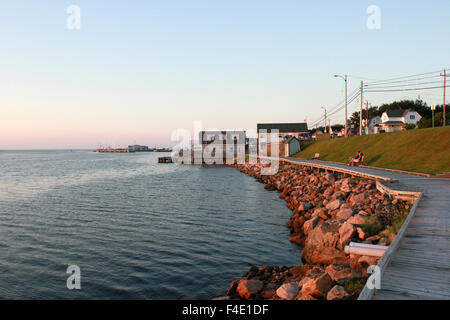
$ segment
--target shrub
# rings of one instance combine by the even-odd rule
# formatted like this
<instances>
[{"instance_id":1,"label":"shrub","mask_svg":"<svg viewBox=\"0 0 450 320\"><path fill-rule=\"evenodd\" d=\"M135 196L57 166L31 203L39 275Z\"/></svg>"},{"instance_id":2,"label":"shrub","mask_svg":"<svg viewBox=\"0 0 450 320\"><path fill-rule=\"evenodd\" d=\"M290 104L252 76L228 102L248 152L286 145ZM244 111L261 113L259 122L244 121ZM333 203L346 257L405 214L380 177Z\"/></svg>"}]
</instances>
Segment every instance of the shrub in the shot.
<instances>
[{"instance_id":1,"label":"shrub","mask_svg":"<svg viewBox=\"0 0 450 320\"><path fill-rule=\"evenodd\" d=\"M363 230L369 234L370 236L378 234L383 228L382 224L380 222L377 218L373 217L368 217L370 218L366 218L364 223L362 226Z\"/></svg>"},{"instance_id":2,"label":"shrub","mask_svg":"<svg viewBox=\"0 0 450 320\"><path fill-rule=\"evenodd\" d=\"M422 117L417 123L418 128L420 129L424 128L428 128L432 127L432 118Z\"/></svg>"},{"instance_id":3,"label":"shrub","mask_svg":"<svg viewBox=\"0 0 450 320\"><path fill-rule=\"evenodd\" d=\"M390 225L389 230L395 234L397 234L400 230L406 220L408 216L408 214L397 213L395 214L394 214L391 220L392 222L391 227Z\"/></svg>"},{"instance_id":4,"label":"shrub","mask_svg":"<svg viewBox=\"0 0 450 320\"><path fill-rule=\"evenodd\" d=\"M354 277L344 282L346 283L344 285L346 291L351 294L358 294L358 296L363 289L365 285L367 279L363 278Z\"/></svg>"}]
</instances>

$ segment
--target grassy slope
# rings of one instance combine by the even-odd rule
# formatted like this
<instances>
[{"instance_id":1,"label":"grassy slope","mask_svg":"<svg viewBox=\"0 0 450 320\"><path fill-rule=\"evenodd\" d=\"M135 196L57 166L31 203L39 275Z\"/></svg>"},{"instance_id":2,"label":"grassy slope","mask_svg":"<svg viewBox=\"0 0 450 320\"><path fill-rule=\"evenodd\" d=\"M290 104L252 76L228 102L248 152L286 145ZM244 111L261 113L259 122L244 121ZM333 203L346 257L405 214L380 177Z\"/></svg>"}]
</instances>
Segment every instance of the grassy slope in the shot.
<instances>
[{"instance_id":1,"label":"grassy slope","mask_svg":"<svg viewBox=\"0 0 450 320\"><path fill-rule=\"evenodd\" d=\"M349 158L354 156L358 150L362 151L365 156L365 161L368 165L387 168L435 174L445 172L450 172L450 127L442 128L432 129L419 129L390 133L386 133L374 135L359 136L329 140L322 140L302 145L302 151L295 156L306 159L311 159L315 153L320 153L320 158L324 160L340 162L347 162Z\"/></svg>"}]
</instances>

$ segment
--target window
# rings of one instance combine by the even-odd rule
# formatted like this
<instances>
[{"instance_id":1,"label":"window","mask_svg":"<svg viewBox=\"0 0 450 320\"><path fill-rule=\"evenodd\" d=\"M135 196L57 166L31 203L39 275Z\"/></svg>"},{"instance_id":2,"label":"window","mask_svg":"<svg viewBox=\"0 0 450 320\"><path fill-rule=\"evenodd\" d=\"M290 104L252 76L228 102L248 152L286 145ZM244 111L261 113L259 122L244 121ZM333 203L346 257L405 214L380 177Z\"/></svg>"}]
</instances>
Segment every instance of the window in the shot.
<instances>
[{"instance_id":1,"label":"window","mask_svg":"<svg viewBox=\"0 0 450 320\"><path fill-rule=\"evenodd\" d=\"M413 120L415 119L415 115L410 115L410 119Z\"/></svg>"}]
</instances>

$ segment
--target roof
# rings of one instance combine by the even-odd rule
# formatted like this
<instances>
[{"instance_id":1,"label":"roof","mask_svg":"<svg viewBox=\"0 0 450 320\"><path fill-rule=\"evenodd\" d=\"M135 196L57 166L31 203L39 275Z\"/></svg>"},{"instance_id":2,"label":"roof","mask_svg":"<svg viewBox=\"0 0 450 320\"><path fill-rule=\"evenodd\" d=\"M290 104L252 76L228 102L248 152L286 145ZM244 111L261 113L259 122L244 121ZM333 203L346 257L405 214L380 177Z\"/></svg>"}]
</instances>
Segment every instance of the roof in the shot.
<instances>
[{"instance_id":1,"label":"roof","mask_svg":"<svg viewBox=\"0 0 450 320\"><path fill-rule=\"evenodd\" d=\"M278 129L280 133L281 132L291 132L295 133L302 132L308 132L308 130L307 123L270 123L266 124L257 124L257 131L263 130L267 130L267 132L271 132L271 130L275 130Z\"/></svg>"},{"instance_id":2,"label":"roof","mask_svg":"<svg viewBox=\"0 0 450 320\"><path fill-rule=\"evenodd\" d=\"M290 138L283 142L286 144L289 144L291 141L295 139L296 140L299 142L301 142L299 139L294 136L291 136Z\"/></svg>"},{"instance_id":3,"label":"roof","mask_svg":"<svg viewBox=\"0 0 450 320\"><path fill-rule=\"evenodd\" d=\"M383 122L382 125L403 125L405 124L401 121L386 121L388 122Z\"/></svg>"},{"instance_id":4,"label":"roof","mask_svg":"<svg viewBox=\"0 0 450 320\"><path fill-rule=\"evenodd\" d=\"M411 109L393 109L391 110L386 110L386 113L388 117L402 117L406 115L407 113L411 111Z\"/></svg>"},{"instance_id":5,"label":"roof","mask_svg":"<svg viewBox=\"0 0 450 320\"><path fill-rule=\"evenodd\" d=\"M240 130L210 130L206 131L200 131L199 134L199 141L207 142L211 142L214 141L217 135L218 139L223 139L224 143L228 139L233 139L235 138L242 141L245 141L246 135L246 131Z\"/></svg>"}]
</instances>

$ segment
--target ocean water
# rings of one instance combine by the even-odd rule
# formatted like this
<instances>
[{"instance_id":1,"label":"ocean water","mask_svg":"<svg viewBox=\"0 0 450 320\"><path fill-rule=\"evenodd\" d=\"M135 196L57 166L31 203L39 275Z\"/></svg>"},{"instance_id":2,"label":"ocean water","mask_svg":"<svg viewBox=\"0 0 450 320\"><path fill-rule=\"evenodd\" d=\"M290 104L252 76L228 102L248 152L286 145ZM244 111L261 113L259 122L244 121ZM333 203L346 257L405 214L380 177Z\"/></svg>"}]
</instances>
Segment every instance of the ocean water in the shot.
<instances>
[{"instance_id":1,"label":"ocean water","mask_svg":"<svg viewBox=\"0 0 450 320\"><path fill-rule=\"evenodd\" d=\"M203 168L199 166L156 163L161 153L99 154L89 151L0 151L0 299L208 299L224 295L231 281L236 279L252 265L300 265L300 247L288 243L289 232L285 225L291 214L276 192L265 191L264 185L232 168ZM81 290L68 290L66 283L69 276L66 272L68 265L78 265L81 271Z\"/></svg>"}]
</instances>

